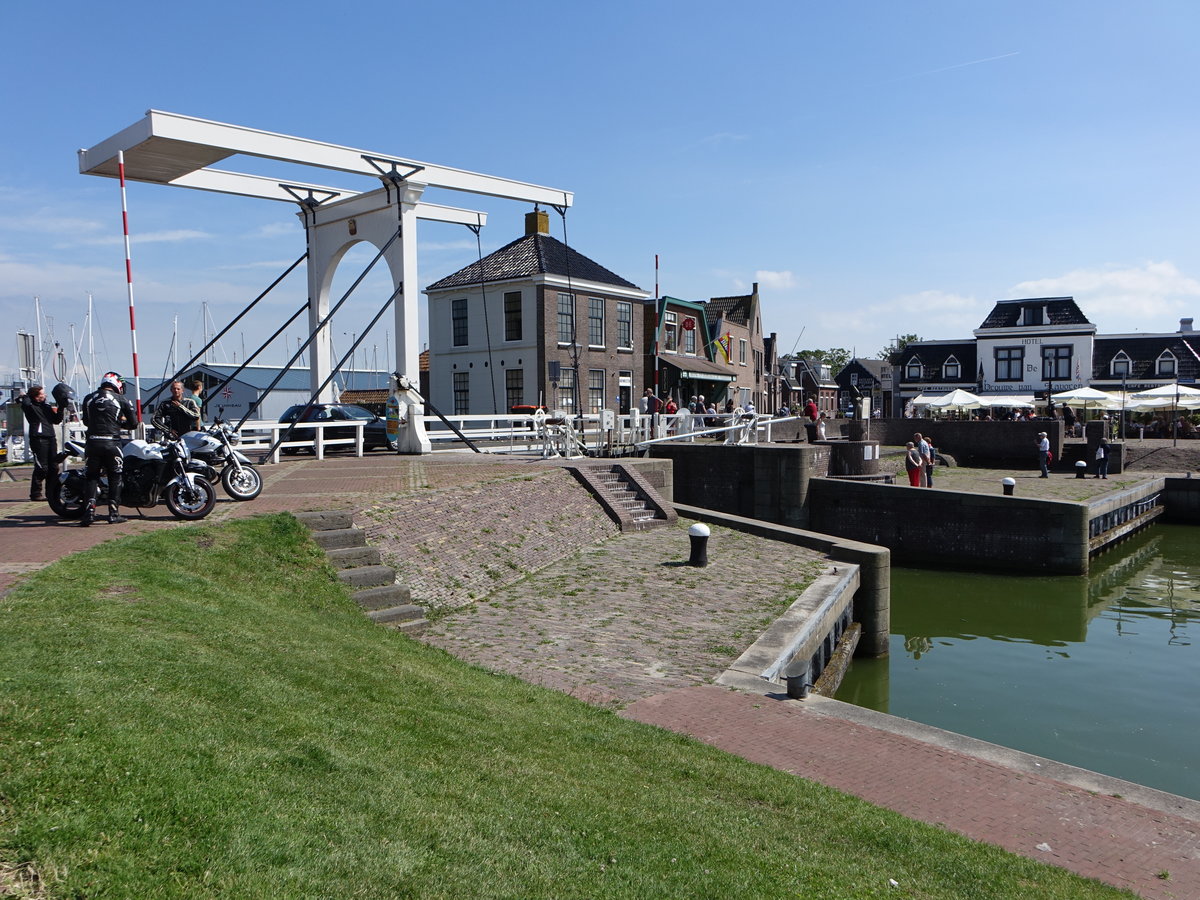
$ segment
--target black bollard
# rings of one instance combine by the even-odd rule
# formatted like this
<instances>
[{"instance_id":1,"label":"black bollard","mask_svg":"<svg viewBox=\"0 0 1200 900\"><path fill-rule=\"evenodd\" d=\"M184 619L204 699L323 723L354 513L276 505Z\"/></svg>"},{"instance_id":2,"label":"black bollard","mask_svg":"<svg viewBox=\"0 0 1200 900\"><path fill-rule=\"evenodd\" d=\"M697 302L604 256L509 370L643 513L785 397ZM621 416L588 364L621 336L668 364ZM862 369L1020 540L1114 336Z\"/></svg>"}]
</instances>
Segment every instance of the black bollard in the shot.
<instances>
[{"instance_id":1,"label":"black bollard","mask_svg":"<svg viewBox=\"0 0 1200 900\"><path fill-rule=\"evenodd\" d=\"M697 523L689 528L688 532L691 545L691 556L688 564L695 567L706 567L708 563L707 554L707 546L710 530L707 526L701 523Z\"/></svg>"},{"instance_id":2,"label":"black bollard","mask_svg":"<svg viewBox=\"0 0 1200 900\"><path fill-rule=\"evenodd\" d=\"M1007 477L1002 480L1003 494L1006 496L1012 496L1014 493L1016 483L1014 478Z\"/></svg>"}]
</instances>

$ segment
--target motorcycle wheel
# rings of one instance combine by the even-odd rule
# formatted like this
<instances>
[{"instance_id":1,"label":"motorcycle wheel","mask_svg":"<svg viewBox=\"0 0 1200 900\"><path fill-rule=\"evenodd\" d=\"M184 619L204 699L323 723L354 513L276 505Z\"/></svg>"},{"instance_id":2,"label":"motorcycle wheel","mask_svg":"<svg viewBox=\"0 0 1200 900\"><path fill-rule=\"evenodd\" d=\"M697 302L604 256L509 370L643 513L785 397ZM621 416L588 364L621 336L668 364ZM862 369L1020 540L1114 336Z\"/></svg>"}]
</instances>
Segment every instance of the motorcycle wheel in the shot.
<instances>
[{"instance_id":1,"label":"motorcycle wheel","mask_svg":"<svg viewBox=\"0 0 1200 900\"><path fill-rule=\"evenodd\" d=\"M48 495L47 500L54 513L62 519L78 519L82 517L84 510L85 500L82 494L75 491L71 486L71 481L67 480L62 486L58 495Z\"/></svg>"},{"instance_id":2,"label":"motorcycle wheel","mask_svg":"<svg viewBox=\"0 0 1200 900\"><path fill-rule=\"evenodd\" d=\"M249 501L254 499L262 492L263 484L260 473L250 465L242 464L240 470L231 465L227 465L222 471L220 477L222 486L227 495L236 501Z\"/></svg>"},{"instance_id":3,"label":"motorcycle wheel","mask_svg":"<svg viewBox=\"0 0 1200 900\"><path fill-rule=\"evenodd\" d=\"M176 482L168 486L165 495L165 501L171 513L178 518L188 520L202 519L212 511L216 501L216 491L207 480L198 477L194 479L195 488Z\"/></svg>"}]
</instances>

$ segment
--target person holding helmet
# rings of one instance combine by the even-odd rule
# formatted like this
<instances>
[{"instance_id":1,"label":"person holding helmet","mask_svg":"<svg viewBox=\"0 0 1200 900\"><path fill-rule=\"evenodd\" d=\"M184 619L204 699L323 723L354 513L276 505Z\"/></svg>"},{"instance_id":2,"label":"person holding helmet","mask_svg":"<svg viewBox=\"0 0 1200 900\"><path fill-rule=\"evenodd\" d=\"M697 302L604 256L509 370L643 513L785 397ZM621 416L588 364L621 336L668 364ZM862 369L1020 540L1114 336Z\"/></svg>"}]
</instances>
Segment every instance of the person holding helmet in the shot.
<instances>
[{"instance_id":1,"label":"person holding helmet","mask_svg":"<svg viewBox=\"0 0 1200 900\"><path fill-rule=\"evenodd\" d=\"M56 497L59 487L54 459L57 452L57 443L54 426L62 423L66 405L60 403L57 411L46 402L46 392L43 386L35 385L30 387L27 393L19 395L18 399L28 425L29 447L35 461L30 484L30 501L43 500L43 482L47 492Z\"/></svg>"},{"instance_id":2,"label":"person holding helmet","mask_svg":"<svg viewBox=\"0 0 1200 900\"><path fill-rule=\"evenodd\" d=\"M86 429L86 455L87 501L79 524L89 527L93 521L101 471L108 475L108 523L117 524L126 521L119 513L121 495L123 462L120 445L121 429L135 429L138 423L131 403L124 396L124 379L118 373L110 372L103 375L97 390L85 397L82 406L82 419Z\"/></svg>"}]
</instances>

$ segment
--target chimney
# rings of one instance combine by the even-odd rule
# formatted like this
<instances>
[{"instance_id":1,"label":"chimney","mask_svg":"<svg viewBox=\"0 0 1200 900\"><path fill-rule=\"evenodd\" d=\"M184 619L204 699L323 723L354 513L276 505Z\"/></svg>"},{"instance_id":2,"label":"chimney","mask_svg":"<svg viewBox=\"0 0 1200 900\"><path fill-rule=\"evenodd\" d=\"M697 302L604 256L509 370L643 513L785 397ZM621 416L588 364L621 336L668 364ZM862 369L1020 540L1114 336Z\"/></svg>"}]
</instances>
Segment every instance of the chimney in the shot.
<instances>
[{"instance_id":1,"label":"chimney","mask_svg":"<svg viewBox=\"0 0 1200 900\"><path fill-rule=\"evenodd\" d=\"M1189 317L1190 318L1181 318L1179 330L1182 333L1189 333L1193 332L1193 318Z\"/></svg>"},{"instance_id":2,"label":"chimney","mask_svg":"<svg viewBox=\"0 0 1200 900\"><path fill-rule=\"evenodd\" d=\"M549 234L549 219L548 212L536 208L535 210L526 214L525 219L525 236L541 233L542 234Z\"/></svg>"}]
</instances>

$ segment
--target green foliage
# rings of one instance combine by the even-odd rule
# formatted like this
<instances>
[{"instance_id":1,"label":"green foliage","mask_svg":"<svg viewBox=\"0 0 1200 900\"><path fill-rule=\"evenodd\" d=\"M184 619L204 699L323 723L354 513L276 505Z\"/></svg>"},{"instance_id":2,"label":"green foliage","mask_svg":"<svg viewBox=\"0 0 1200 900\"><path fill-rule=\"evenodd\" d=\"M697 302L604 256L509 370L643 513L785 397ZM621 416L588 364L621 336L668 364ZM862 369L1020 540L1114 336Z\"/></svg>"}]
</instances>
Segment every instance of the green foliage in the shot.
<instances>
[{"instance_id":1,"label":"green foliage","mask_svg":"<svg viewBox=\"0 0 1200 900\"><path fill-rule=\"evenodd\" d=\"M1051 868L904 818L784 773L765 768L506 676L497 676L373 624L361 614L302 528L287 514L214 525L183 527L108 542L32 575L0 600L6 638L0 671L0 872L34 867L51 897L523 897L969 897L1108 897L1118 893Z\"/></svg>"},{"instance_id":2,"label":"green foliage","mask_svg":"<svg viewBox=\"0 0 1200 900\"><path fill-rule=\"evenodd\" d=\"M889 360L896 354L902 352L907 345L911 343L924 341L924 338L916 334L911 333L905 335L897 336L894 341L880 350L877 354L877 358L883 360Z\"/></svg>"},{"instance_id":3,"label":"green foliage","mask_svg":"<svg viewBox=\"0 0 1200 900\"><path fill-rule=\"evenodd\" d=\"M849 349L833 347L835 348L803 350L794 356L810 359L816 359L830 366L833 375L835 375L850 362L854 355Z\"/></svg>"}]
</instances>

